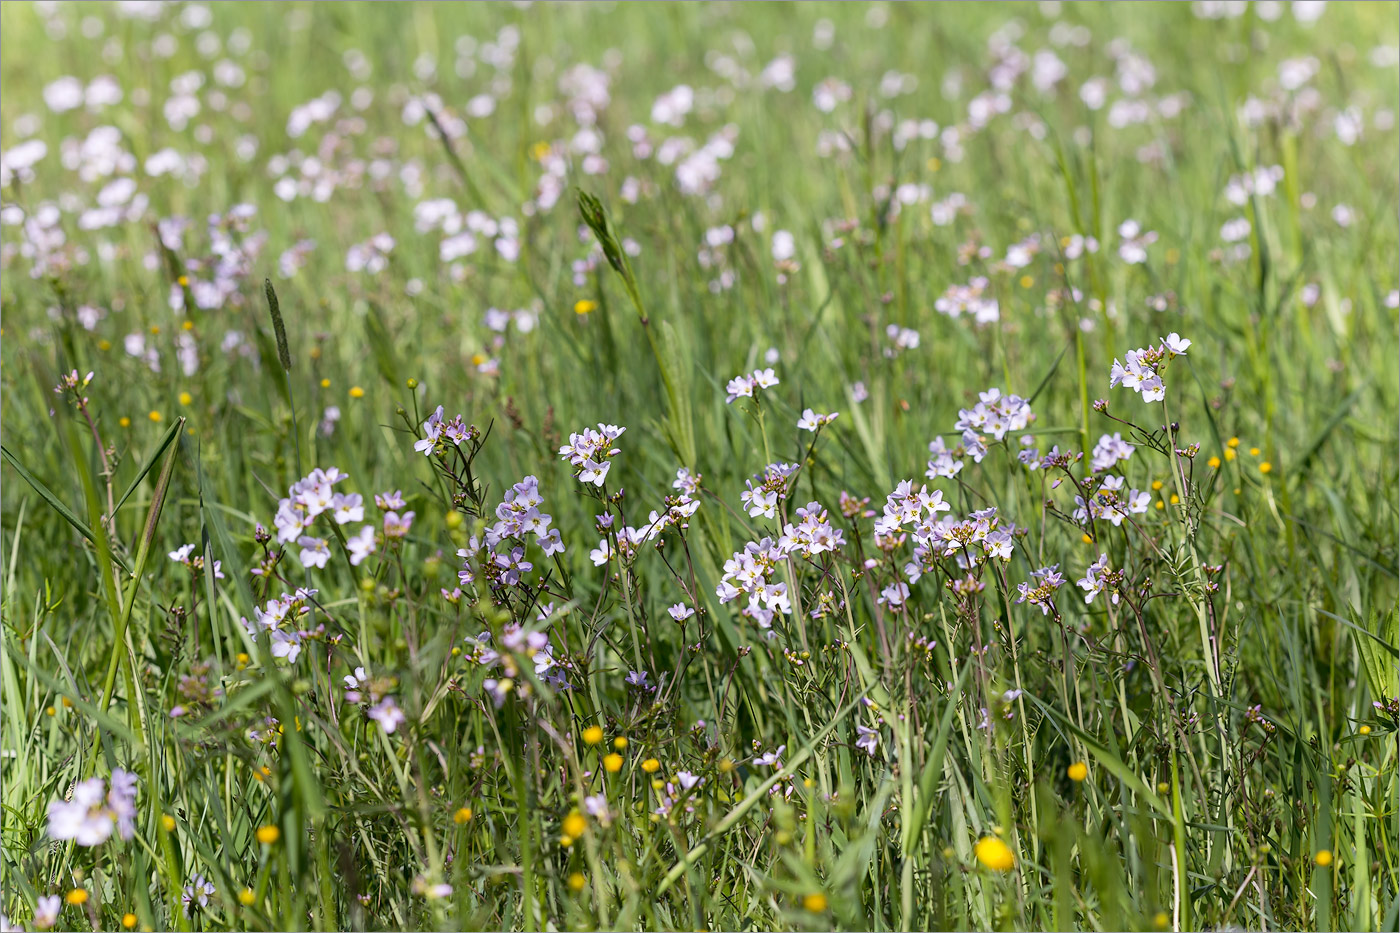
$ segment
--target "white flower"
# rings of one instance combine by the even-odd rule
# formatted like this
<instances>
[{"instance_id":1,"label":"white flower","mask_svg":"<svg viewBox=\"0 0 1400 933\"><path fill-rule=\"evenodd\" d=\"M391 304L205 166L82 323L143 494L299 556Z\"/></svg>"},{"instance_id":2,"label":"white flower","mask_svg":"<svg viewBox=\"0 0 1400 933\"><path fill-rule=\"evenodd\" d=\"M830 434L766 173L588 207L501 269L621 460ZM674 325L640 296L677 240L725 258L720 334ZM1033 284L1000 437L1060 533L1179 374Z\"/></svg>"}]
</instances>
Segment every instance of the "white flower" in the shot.
<instances>
[{"instance_id":1,"label":"white flower","mask_svg":"<svg viewBox=\"0 0 1400 933\"><path fill-rule=\"evenodd\" d=\"M840 413L819 414L810 408L805 408L796 426L801 430L815 432L821 427L833 423Z\"/></svg>"},{"instance_id":2,"label":"white flower","mask_svg":"<svg viewBox=\"0 0 1400 933\"><path fill-rule=\"evenodd\" d=\"M378 548L374 525L363 525L358 535L351 537L347 540L347 547L349 551L351 564L356 567Z\"/></svg>"},{"instance_id":3,"label":"white flower","mask_svg":"<svg viewBox=\"0 0 1400 933\"><path fill-rule=\"evenodd\" d=\"M755 765L770 766L778 768L782 768L781 755L785 752L786 746L781 744L776 750L768 752L752 760Z\"/></svg>"},{"instance_id":4,"label":"white flower","mask_svg":"<svg viewBox=\"0 0 1400 933\"><path fill-rule=\"evenodd\" d=\"M325 539L308 536L302 536L297 539L298 545L301 549L298 556L301 563L308 568L324 568L330 559L331 553Z\"/></svg>"}]
</instances>

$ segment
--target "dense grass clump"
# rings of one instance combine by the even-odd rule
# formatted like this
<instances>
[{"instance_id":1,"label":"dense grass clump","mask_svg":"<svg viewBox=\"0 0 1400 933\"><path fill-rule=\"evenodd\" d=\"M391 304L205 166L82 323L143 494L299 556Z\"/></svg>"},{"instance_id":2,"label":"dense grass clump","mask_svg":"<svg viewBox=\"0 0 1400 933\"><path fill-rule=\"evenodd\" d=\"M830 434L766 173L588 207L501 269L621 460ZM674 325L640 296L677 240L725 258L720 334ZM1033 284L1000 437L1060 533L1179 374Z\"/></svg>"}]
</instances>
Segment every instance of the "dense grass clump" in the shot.
<instances>
[{"instance_id":1,"label":"dense grass clump","mask_svg":"<svg viewBox=\"0 0 1400 933\"><path fill-rule=\"evenodd\" d=\"M3 585L0 908L4 929L1397 929L1397 320L1397 14L1395 5L1204 1L1190 4L6 4L0 11L0 298L3 302Z\"/></svg>"}]
</instances>

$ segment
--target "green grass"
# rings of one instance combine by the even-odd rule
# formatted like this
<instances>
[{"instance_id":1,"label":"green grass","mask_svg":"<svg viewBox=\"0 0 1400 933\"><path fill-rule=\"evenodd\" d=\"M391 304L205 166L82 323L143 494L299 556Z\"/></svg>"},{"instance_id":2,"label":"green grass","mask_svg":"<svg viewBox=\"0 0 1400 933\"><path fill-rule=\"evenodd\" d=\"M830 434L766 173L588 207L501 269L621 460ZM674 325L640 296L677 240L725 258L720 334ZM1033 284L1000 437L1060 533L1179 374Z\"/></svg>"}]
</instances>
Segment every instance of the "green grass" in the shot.
<instances>
[{"instance_id":1,"label":"green grass","mask_svg":"<svg viewBox=\"0 0 1400 933\"><path fill-rule=\"evenodd\" d=\"M1198 19L1190 5L830 4L219 4L161 9L151 23L104 5L0 7L1 151L38 136L48 153L1 190L3 581L0 912L30 929L41 897L86 892L57 918L61 928L256 929L1390 929L1397 928L1397 310L1397 70L1372 56L1400 38L1395 4L1330 4L1316 24L1298 23L1290 5L1250 4L1240 18ZM765 631L716 593L730 555L782 526L743 509L744 483L778 460L800 465L779 514L820 501L846 539L838 551L776 562L794 607ZM880 599L912 557L913 539L882 550L867 516L842 516L843 491L877 514L898 481L940 490L956 519L990 506L1019 530L1010 560L937 561L899 607ZM493 522L504 492L531 474L567 550L550 557L529 537L527 586L458 585L456 552ZM1075 453L1117 430L1138 449L1115 469L1150 505L1119 525L1071 519L1089 461L1033 472L1016 461L1022 434ZM331 554L323 569L302 569L297 546L258 541L293 482L334 465L365 498L365 522L317 524ZM1036 419L951 478L923 479L930 445L992 386L1030 399ZM89 848L48 836L48 805L118 767L138 775L136 831ZM598 568L596 514L641 527L683 466L703 477L689 525ZM433 197L518 223L518 258L492 247L444 262L441 233L415 230L415 204ZM679 191L676 164L633 154L631 125L701 146L731 125L733 149L706 194ZM1008 43L1029 56L1053 48L1069 74L1048 93L1020 74L1004 112L975 128L969 109ZM269 599L307 584L318 591L295 664L239 624ZM245 238L264 235L211 308L194 304L213 267L207 217L253 204ZM1174 332L1193 343L1166 367L1163 403L1108 385L1111 363ZM565 71L582 62L608 73L607 103L595 102L605 172L586 173ZM557 453L571 433L600 422L625 426L604 488L581 484ZM413 527L353 567L347 546L389 491L403 490ZM272 159L298 152L338 175L327 197L280 198ZM121 102L50 113L44 89L61 76L117 78ZM96 126L115 126L134 167L84 177L69 161ZM101 230L79 224L105 184L129 175L150 204ZM1112 126L1129 48L1152 65L1148 120ZM992 325L937 313L938 296L981 275L1001 312ZM428 458L412 448L438 404L486 436ZM359 665L407 716L391 735L344 694ZM1017 600L1017 584L1051 563L1065 575L1050 615ZM386 231L397 241L382 272L347 271L346 250ZM1123 575L1117 604L1074 585L1102 552ZM562 689L505 630L512 622L548 635ZM653 122L653 101L683 82L696 92L682 128ZM63 240L37 268L33 240L46 202L60 206ZM289 137L292 110L335 89L336 117ZM146 160L169 147L204 166L196 179L148 175ZM771 364L781 384L726 405L727 381ZM1230 179L1278 165L1277 190L1230 203ZM1157 233L1140 265L1120 259L1120 222ZM176 129L163 110L200 73L199 113ZM896 147L890 130L907 118L961 131ZM429 92L440 125L468 127L451 143L404 108ZM793 91L756 86L767 63L793 55ZM565 166L556 204L524 212L551 165ZM813 88L833 76L852 92L828 114L813 105ZM1315 58L1303 91L1279 90L1280 63ZM491 330L486 309L523 309L535 327ZM732 227L720 266L700 261L709 228ZM214 886L207 905L186 912L180 895L197 874ZM815 436L794 427L805 408L841 415ZM1106 76L1109 106L1090 111L1078 88ZM1034 233L1040 249L1014 270L998 261ZM293 276L277 260L302 239L316 242ZM223 577L165 558L186 543ZM941 226L930 207L957 192L967 207ZM681 771L704 779L658 816ZM1334 127L1348 107L1365 127L1349 146ZM182 239L161 244L156 222L189 217ZM125 350L133 334L160 357L159 372ZM929 186L917 202L890 209L899 185ZM96 375L80 392L53 389L72 370ZM792 233L792 259L774 262L776 230ZM918 347L896 349L890 326L918 331ZM1073 235L1097 238L1099 251L1071 259ZM881 93L888 72L912 76L898 97ZM503 659L473 664L482 631ZM1220 228L1239 217L1249 234L1227 244ZM699 610L681 626L666 611L677 601ZM782 768L754 762L783 745ZM873 755L855 727L879 730ZM625 684L640 668L657 690Z\"/></svg>"}]
</instances>

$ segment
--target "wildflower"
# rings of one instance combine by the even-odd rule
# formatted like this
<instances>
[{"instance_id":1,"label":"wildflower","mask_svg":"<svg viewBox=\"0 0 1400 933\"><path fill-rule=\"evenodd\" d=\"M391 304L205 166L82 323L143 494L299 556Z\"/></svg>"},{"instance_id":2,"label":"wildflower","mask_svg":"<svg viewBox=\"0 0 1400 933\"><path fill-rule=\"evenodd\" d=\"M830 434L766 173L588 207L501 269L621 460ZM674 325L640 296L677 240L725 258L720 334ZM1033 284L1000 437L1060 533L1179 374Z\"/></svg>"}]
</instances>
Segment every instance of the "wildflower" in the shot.
<instances>
[{"instance_id":1,"label":"wildflower","mask_svg":"<svg viewBox=\"0 0 1400 933\"><path fill-rule=\"evenodd\" d=\"M123 915L121 919L121 924L124 929L130 929L135 927L138 921L137 917L134 913L128 912Z\"/></svg>"},{"instance_id":2,"label":"wildflower","mask_svg":"<svg viewBox=\"0 0 1400 933\"><path fill-rule=\"evenodd\" d=\"M587 882L585 876L580 872L575 871L570 874L568 878L568 884L570 889L575 892L582 891Z\"/></svg>"},{"instance_id":3,"label":"wildflower","mask_svg":"<svg viewBox=\"0 0 1400 933\"><path fill-rule=\"evenodd\" d=\"M755 370L749 374L737 376L729 381L726 386L726 403L731 403L741 397L754 397L755 389L765 389L778 385L780 381L776 376L772 367L761 370Z\"/></svg>"},{"instance_id":4,"label":"wildflower","mask_svg":"<svg viewBox=\"0 0 1400 933\"><path fill-rule=\"evenodd\" d=\"M1091 456L1091 467L1094 472L1104 472L1111 469L1121 461L1129 459L1135 450L1134 446L1125 442L1122 437L1121 432L1116 432L1112 435L1103 434L1093 449Z\"/></svg>"},{"instance_id":5,"label":"wildflower","mask_svg":"<svg viewBox=\"0 0 1400 933\"><path fill-rule=\"evenodd\" d=\"M1108 555L1102 552L1099 559L1088 567L1084 577L1076 581L1077 586L1085 590L1085 604L1092 603L1097 595L1107 591L1111 602L1116 605L1120 598L1118 586L1122 579L1122 572L1108 570Z\"/></svg>"},{"instance_id":6,"label":"wildflower","mask_svg":"<svg viewBox=\"0 0 1400 933\"><path fill-rule=\"evenodd\" d=\"M241 905L245 906L251 906L255 903L256 895L254 891L248 887L243 887L238 894L238 900Z\"/></svg>"},{"instance_id":7,"label":"wildflower","mask_svg":"<svg viewBox=\"0 0 1400 933\"><path fill-rule=\"evenodd\" d=\"M453 815L453 820L456 825L462 825L470 821L473 816L473 812L470 807L464 806L455 811Z\"/></svg>"},{"instance_id":8,"label":"wildflower","mask_svg":"<svg viewBox=\"0 0 1400 933\"><path fill-rule=\"evenodd\" d=\"M40 929L48 929L55 925L62 907L62 900L58 894L48 896L40 896L35 903L34 925Z\"/></svg>"},{"instance_id":9,"label":"wildflower","mask_svg":"<svg viewBox=\"0 0 1400 933\"><path fill-rule=\"evenodd\" d=\"M587 831L587 823L585 818L579 811L575 810L569 813L564 819L561 825L565 834L573 838L579 838Z\"/></svg>"},{"instance_id":10,"label":"wildflower","mask_svg":"<svg viewBox=\"0 0 1400 933\"><path fill-rule=\"evenodd\" d=\"M276 825L268 824L259 827L256 831L256 835L257 841L261 844L270 846L276 843L280 837L280 829Z\"/></svg>"},{"instance_id":11,"label":"wildflower","mask_svg":"<svg viewBox=\"0 0 1400 933\"><path fill-rule=\"evenodd\" d=\"M819 431L820 427L833 423L840 413L819 414L810 408L806 408L796 425L798 429L813 432Z\"/></svg>"},{"instance_id":12,"label":"wildflower","mask_svg":"<svg viewBox=\"0 0 1400 933\"><path fill-rule=\"evenodd\" d=\"M365 559L377 549L377 539L374 526L370 525L364 525L358 534L348 538L346 543L352 566L359 566Z\"/></svg>"},{"instance_id":13,"label":"wildflower","mask_svg":"<svg viewBox=\"0 0 1400 933\"><path fill-rule=\"evenodd\" d=\"M1332 851L1325 849L1321 849L1314 855L1314 860L1317 865L1324 868L1330 866L1334 860Z\"/></svg>"},{"instance_id":14,"label":"wildflower","mask_svg":"<svg viewBox=\"0 0 1400 933\"><path fill-rule=\"evenodd\" d=\"M1088 772L1087 765L1081 761L1076 761L1069 766L1067 770L1067 776L1073 781L1077 783L1085 780Z\"/></svg>"},{"instance_id":15,"label":"wildflower","mask_svg":"<svg viewBox=\"0 0 1400 933\"><path fill-rule=\"evenodd\" d=\"M1263 474L1269 474L1272 470L1272 464L1268 461L1264 461L1259 464L1258 470Z\"/></svg>"},{"instance_id":16,"label":"wildflower","mask_svg":"<svg viewBox=\"0 0 1400 933\"><path fill-rule=\"evenodd\" d=\"M589 314L596 310L598 306L597 302L587 299L580 299L574 305L573 309L576 314L581 316Z\"/></svg>"},{"instance_id":17,"label":"wildflower","mask_svg":"<svg viewBox=\"0 0 1400 933\"><path fill-rule=\"evenodd\" d=\"M559 449L560 458L570 462L579 481L601 487L605 481L611 465L611 459L621 451L612 446L627 428L599 423L597 431L587 427L582 433L571 433L569 443Z\"/></svg>"},{"instance_id":18,"label":"wildflower","mask_svg":"<svg viewBox=\"0 0 1400 933\"><path fill-rule=\"evenodd\" d=\"M677 603L668 608L668 614L678 623L684 622L695 615L695 610L684 603Z\"/></svg>"},{"instance_id":19,"label":"wildflower","mask_svg":"<svg viewBox=\"0 0 1400 933\"><path fill-rule=\"evenodd\" d=\"M648 774L656 773L660 766L660 762L654 758L648 758L641 763L641 767L644 772Z\"/></svg>"},{"instance_id":20,"label":"wildflower","mask_svg":"<svg viewBox=\"0 0 1400 933\"><path fill-rule=\"evenodd\" d=\"M1111 368L1110 385L1114 387L1122 385L1132 389L1140 394L1145 402L1161 401L1165 396L1165 387L1160 374L1170 360L1176 356L1185 355L1192 342L1173 332L1157 346L1130 351L1125 354L1126 364L1114 360Z\"/></svg>"},{"instance_id":21,"label":"wildflower","mask_svg":"<svg viewBox=\"0 0 1400 933\"><path fill-rule=\"evenodd\" d=\"M985 836L974 845L974 854L976 858L983 866L994 871L1003 872L1011 871L1015 864L1015 857L1009 846L1000 839L994 836Z\"/></svg>"},{"instance_id":22,"label":"wildflower","mask_svg":"<svg viewBox=\"0 0 1400 933\"><path fill-rule=\"evenodd\" d=\"M182 896L182 900L187 916L192 916L196 908L204 908L208 906L210 896L216 893L216 887L200 874L195 874L190 883L185 886Z\"/></svg>"},{"instance_id":23,"label":"wildflower","mask_svg":"<svg viewBox=\"0 0 1400 933\"><path fill-rule=\"evenodd\" d=\"M603 766L608 773L616 773L620 771L624 763L624 758L615 752L607 754L602 760Z\"/></svg>"},{"instance_id":24,"label":"wildflower","mask_svg":"<svg viewBox=\"0 0 1400 933\"><path fill-rule=\"evenodd\" d=\"M582 738L585 743L589 745L598 745L604 740L604 731L601 726L593 725L584 729L582 733Z\"/></svg>"},{"instance_id":25,"label":"wildflower","mask_svg":"<svg viewBox=\"0 0 1400 933\"><path fill-rule=\"evenodd\" d=\"M1058 572L1058 564L1031 571L1032 580L1018 584L1018 604L1027 602L1041 609L1043 615L1048 616L1052 614L1058 615L1053 600L1055 594L1064 581L1063 575Z\"/></svg>"},{"instance_id":26,"label":"wildflower","mask_svg":"<svg viewBox=\"0 0 1400 933\"><path fill-rule=\"evenodd\" d=\"M393 697L386 697L369 709L368 713L369 717L377 721L386 733L393 734L399 726L407 721L407 716L397 705Z\"/></svg>"},{"instance_id":27,"label":"wildflower","mask_svg":"<svg viewBox=\"0 0 1400 933\"><path fill-rule=\"evenodd\" d=\"M89 892L85 889L80 887L69 890L65 896L65 900L69 905L80 906L86 903L89 898Z\"/></svg>"},{"instance_id":28,"label":"wildflower","mask_svg":"<svg viewBox=\"0 0 1400 933\"><path fill-rule=\"evenodd\" d=\"M309 536L301 536L296 540L300 550L298 556L301 563L308 568L324 568L330 559L331 553L326 539Z\"/></svg>"},{"instance_id":29,"label":"wildflower","mask_svg":"<svg viewBox=\"0 0 1400 933\"><path fill-rule=\"evenodd\" d=\"M123 840L131 839L135 832L135 819L136 775L121 769L115 769L112 774L110 791L104 795L104 781L96 776L80 782L74 787L71 798L65 801L52 801L48 808L48 835L55 840L72 840L81 846L90 847L100 845L108 839L115 829Z\"/></svg>"},{"instance_id":30,"label":"wildflower","mask_svg":"<svg viewBox=\"0 0 1400 933\"><path fill-rule=\"evenodd\" d=\"M424 876L420 875L414 878L411 886L414 893L427 899L432 900L449 897L453 892L453 885L444 882L430 883Z\"/></svg>"},{"instance_id":31,"label":"wildflower","mask_svg":"<svg viewBox=\"0 0 1400 933\"><path fill-rule=\"evenodd\" d=\"M822 913L828 908L828 898L824 893L818 892L805 895L802 900L803 908L810 913Z\"/></svg>"},{"instance_id":32,"label":"wildflower","mask_svg":"<svg viewBox=\"0 0 1400 933\"><path fill-rule=\"evenodd\" d=\"M879 740L879 729L870 728L858 723L856 727L858 737L855 743L856 747L866 752L870 757L874 758Z\"/></svg>"},{"instance_id":33,"label":"wildflower","mask_svg":"<svg viewBox=\"0 0 1400 933\"><path fill-rule=\"evenodd\" d=\"M753 765L770 766L781 769L782 767L781 755L785 752L786 746L781 744L776 750L765 753L753 759Z\"/></svg>"}]
</instances>

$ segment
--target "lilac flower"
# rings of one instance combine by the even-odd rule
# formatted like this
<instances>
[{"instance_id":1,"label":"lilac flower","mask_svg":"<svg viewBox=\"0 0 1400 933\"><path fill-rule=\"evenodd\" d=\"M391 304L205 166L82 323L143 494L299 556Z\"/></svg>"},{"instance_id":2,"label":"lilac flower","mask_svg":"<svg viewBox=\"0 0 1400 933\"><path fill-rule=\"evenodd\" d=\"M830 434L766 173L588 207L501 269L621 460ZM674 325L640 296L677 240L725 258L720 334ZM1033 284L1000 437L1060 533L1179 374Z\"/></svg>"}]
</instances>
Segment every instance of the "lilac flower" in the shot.
<instances>
[{"instance_id":1,"label":"lilac flower","mask_svg":"<svg viewBox=\"0 0 1400 933\"><path fill-rule=\"evenodd\" d=\"M400 539L406 537L410 529L416 513L410 510L401 514L395 511L387 511L383 517L383 531L386 538Z\"/></svg>"},{"instance_id":2,"label":"lilac flower","mask_svg":"<svg viewBox=\"0 0 1400 933\"><path fill-rule=\"evenodd\" d=\"M781 757L785 751L787 745L780 745L776 750L770 751L753 759L753 764L761 766L770 766L780 769L783 767Z\"/></svg>"},{"instance_id":3,"label":"lilac flower","mask_svg":"<svg viewBox=\"0 0 1400 933\"><path fill-rule=\"evenodd\" d=\"M193 877L190 883L185 886L182 896L182 901L187 916L192 916L196 908L202 909L208 906L210 896L216 893L216 887L202 875L197 873Z\"/></svg>"},{"instance_id":4,"label":"lilac flower","mask_svg":"<svg viewBox=\"0 0 1400 933\"><path fill-rule=\"evenodd\" d=\"M741 397L754 397L755 389L765 389L778 385L780 381L776 376L772 367L761 370L755 370L749 374L737 376L729 381L726 386L726 403L731 403Z\"/></svg>"},{"instance_id":5,"label":"lilac flower","mask_svg":"<svg viewBox=\"0 0 1400 933\"><path fill-rule=\"evenodd\" d=\"M370 708L368 712L369 717L378 722L385 732L391 734L395 732L399 725L407 722L407 716L397 705L393 697L384 697L381 701Z\"/></svg>"},{"instance_id":6,"label":"lilac flower","mask_svg":"<svg viewBox=\"0 0 1400 933\"><path fill-rule=\"evenodd\" d=\"M858 737L855 743L856 747L864 751L873 758L876 752L880 736L878 729L866 727L862 724L856 723Z\"/></svg>"},{"instance_id":7,"label":"lilac flower","mask_svg":"<svg viewBox=\"0 0 1400 933\"><path fill-rule=\"evenodd\" d=\"M1121 432L1116 432L1112 435L1103 434L1093 449L1091 456L1091 467L1094 472L1102 472L1112 469L1118 462L1129 459L1135 451L1135 447L1122 440Z\"/></svg>"},{"instance_id":8,"label":"lilac flower","mask_svg":"<svg viewBox=\"0 0 1400 933\"><path fill-rule=\"evenodd\" d=\"M113 774L113 788L111 794L104 796L104 781L98 776L76 783L69 800L49 802L47 834L55 840L72 840L82 847L93 847L106 842L120 821L122 839L129 839L134 832L134 810L135 776L119 769Z\"/></svg>"},{"instance_id":9,"label":"lilac flower","mask_svg":"<svg viewBox=\"0 0 1400 933\"><path fill-rule=\"evenodd\" d=\"M1173 332L1157 346L1128 351L1125 355L1126 363L1120 363L1116 358L1111 366L1110 385L1114 387L1122 385L1132 389L1140 394L1145 402L1160 401L1165 398L1165 387L1160 374L1170 360L1176 356L1184 355L1192 342Z\"/></svg>"},{"instance_id":10,"label":"lilac flower","mask_svg":"<svg viewBox=\"0 0 1400 933\"><path fill-rule=\"evenodd\" d=\"M818 431L820 427L830 424L839 417L839 413L819 414L810 408L805 408L796 426L801 430L812 432Z\"/></svg>"},{"instance_id":11,"label":"lilac flower","mask_svg":"<svg viewBox=\"0 0 1400 933\"><path fill-rule=\"evenodd\" d=\"M62 898L58 895L38 896L36 903L34 918L34 925L40 929L49 929L56 924L62 908Z\"/></svg>"},{"instance_id":12,"label":"lilac flower","mask_svg":"<svg viewBox=\"0 0 1400 933\"><path fill-rule=\"evenodd\" d=\"M358 534L347 539L347 547L350 557L350 561L353 566L358 566L377 549L377 540L374 525L364 525Z\"/></svg>"},{"instance_id":13,"label":"lilac flower","mask_svg":"<svg viewBox=\"0 0 1400 933\"><path fill-rule=\"evenodd\" d=\"M1086 569L1085 576L1075 583L1085 591L1085 603L1090 604L1099 593L1108 592L1110 600L1115 605L1119 602L1120 596L1117 588L1122 576L1121 572L1112 571L1108 567L1108 555L1102 552L1100 557Z\"/></svg>"},{"instance_id":14,"label":"lilac flower","mask_svg":"<svg viewBox=\"0 0 1400 933\"><path fill-rule=\"evenodd\" d=\"M298 555L300 561L306 568L324 568L329 561L331 554L326 539L307 536L300 536L296 542L301 549Z\"/></svg>"},{"instance_id":15,"label":"lilac flower","mask_svg":"<svg viewBox=\"0 0 1400 933\"><path fill-rule=\"evenodd\" d=\"M1027 602L1041 609L1043 615L1048 616L1052 614L1059 616L1053 601L1056 592L1064 581L1063 575L1058 572L1058 564L1033 570L1031 581L1019 583L1017 588L1019 593L1018 604Z\"/></svg>"},{"instance_id":16,"label":"lilac flower","mask_svg":"<svg viewBox=\"0 0 1400 933\"><path fill-rule=\"evenodd\" d=\"M600 486L604 484L611 465L610 460L621 451L612 446L627 428L599 423L598 430L587 428L581 433L571 433L569 443L559 448L559 455L575 468L575 476L582 482Z\"/></svg>"},{"instance_id":17,"label":"lilac flower","mask_svg":"<svg viewBox=\"0 0 1400 933\"><path fill-rule=\"evenodd\" d=\"M683 622L695 615L695 610L684 603L678 603L668 607L668 614L678 623Z\"/></svg>"}]
</instances>

